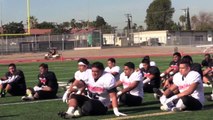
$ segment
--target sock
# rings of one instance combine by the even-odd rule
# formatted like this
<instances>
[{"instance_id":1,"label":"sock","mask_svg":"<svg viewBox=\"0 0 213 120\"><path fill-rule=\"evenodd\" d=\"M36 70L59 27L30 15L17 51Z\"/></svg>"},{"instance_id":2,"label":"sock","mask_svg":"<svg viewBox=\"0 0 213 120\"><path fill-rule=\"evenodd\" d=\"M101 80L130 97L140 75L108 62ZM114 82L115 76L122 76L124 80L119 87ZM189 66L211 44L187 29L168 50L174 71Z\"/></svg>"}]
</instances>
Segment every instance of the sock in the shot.
<instances>
[{"instance_id":1,"label":"sock","mask_svg":"<svg viewBox=\"0 0 213 120\"><path fill-rule=\"evenodd\" d=\"M176 105L176 107L181 109L182 110L186 108L186 107L181 99L179 99Z\"/></svg>"},{"instance_id":2,"label":"sock","mask_svg":"<svg viewBox=\"0 0 213 120\"><path fill-rule=\"evenodd\" d=\"M69 114L73 114L74 110L74 107L69 107L66 113Z\"/></svg>"}]
</instances>

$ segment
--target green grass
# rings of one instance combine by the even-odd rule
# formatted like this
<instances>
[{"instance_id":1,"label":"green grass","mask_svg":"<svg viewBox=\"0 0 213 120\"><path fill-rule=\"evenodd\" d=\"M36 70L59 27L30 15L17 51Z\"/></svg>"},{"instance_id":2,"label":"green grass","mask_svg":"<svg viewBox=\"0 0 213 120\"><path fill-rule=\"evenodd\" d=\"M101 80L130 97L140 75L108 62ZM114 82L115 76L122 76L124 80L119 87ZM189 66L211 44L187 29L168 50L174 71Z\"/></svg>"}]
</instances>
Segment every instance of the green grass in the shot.
<instances>
[{"instance_id":1,"label":"green grass","mask_svg":"<svg viewBox=\"0 0 213 120\"><path fill-rule=\"evenodd\" d=\"M31 103L16 105L12 105L9 103L24 103L19 99L22 97L16 97L8 95L4 98L0 98L0 120L60 120L61 118L57 116L58 111L67 110L67 106L61 100L53 101L47 101L36 103ZM169 114L169 115L154 116L139 118L134 118L134 120L138 119L149 120L161 120L165 119L169 120L173 119L178 120L183 120L191 118L194 120L206 120L212 117L213 109L213 102L206 102L204 110L191 112L185 112ZM134 116L154 113L163 112L159 110L160 103L154 98L152 94L145 93L144 98L143 104L141 106L133 107L128 107L122 106L119 108L121 112L128 114L128 116ZM68 61L64 62L52 62L48 63L50 70L55 72L58 79L58 81L66 81L72 77L74 73L77 69L76 61ZM23 63L21 64L17 64L18 68L24 71L26 79L27 85L29 87L33 87L37 82L38 67L40 63ZM152 57L152 60L155 60L161 71L165 70L168 66L169 62L171 61L171 57ZM77 119L87 120L102 119L106 119L115 118L114 114L113 114L112 110L109 110L108 114L103 116L85 116ZM117 59L117 64L122 67L124 63L130 61L134 62L137 67L140 62L142 58L134 58L130 59ZM7 65L0 65L0 76L3 76L7 70ZM199 62L202 60L202 56L198 55L197 56L193 56L194 62ZM205 88L205 93L208 94L211 92L211 88ZM63 95L63 91L61 88L58 93L58 97ZM106 63L106 60L98 60L104 63ZM7 103L11 105L3 105ZM90 61L93 62L95 61Z\"/></svg>"}]
</instances>

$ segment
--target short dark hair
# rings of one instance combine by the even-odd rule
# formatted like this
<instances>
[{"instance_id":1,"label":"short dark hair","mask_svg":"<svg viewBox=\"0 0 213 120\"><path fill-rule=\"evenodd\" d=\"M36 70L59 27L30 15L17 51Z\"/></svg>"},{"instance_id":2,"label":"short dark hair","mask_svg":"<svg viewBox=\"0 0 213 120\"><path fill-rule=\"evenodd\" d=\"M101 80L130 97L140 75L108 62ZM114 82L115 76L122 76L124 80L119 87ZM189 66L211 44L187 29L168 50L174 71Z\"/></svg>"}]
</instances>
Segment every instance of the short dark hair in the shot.
<instances>
[{"instance_id":1,"label":"short dark hair","mask_svg":"<svg viewBox=\"0 0 213 120\"><path fill-rule=\"evenodd\" d=\"M175 55L181 58L181 54L179 52L176 52L174 53L173 54L174 57Z\"/></svg>"},{"instance_id":2,"label":"short dark hair","mask_svg":"<svg viewBox=\"0 0 213 120\"><path fill-rule=\"evenodd\" d=\"M147 55L146 57L145 55L141 62L146 59L147 60L150 62L150 57Z\"/></svg>"},{"instance_id":3,"label":"short dark hair","mask_svg":"<svg viewBox=\"0 0 213 120\"><path fill-rule=\"evenodd\" d=\"M123 65L126 66L132 69L135 69L135 64L132 62L128 62Z\"/></svg>"},{"instance_id":4,"label":"short dark hair","mask_svg":"<svg viewBox=\"0 0 213 120\"><path fill-rule=\"evenodd\" d=\"M114 58L110 58L106 61L109 61L113 63L116 63L116 60Z\"/></svg>"},{"instance_id":5,"label":"short dark hair","mask_svg":"<svg viewBox=\"0 0 213 120\"><path fill-rule=\"evenodd\" d=\"M46 69L48 69L48 65L44 63L42 63L38 66Z\"/></svg>"},{"instance_id":6,"label":"short dark hair","mask_svg":"<svg viewBox=\"0 0 213 120\"><path fill-rule=\"evenodd\" d=\"M12 63L8 65L8 67L12 67L16 68L16 65L13 63Z\"/></svg>"},{"instance_id":7,"label":"short dark hair","mask_svg":"<svg viewBox=\"0 0 213 120\"><path fill-rule=\"evenodd\" d=\"M184 56L183 56L182 60L189 62L191 64L193 64L193 60L191 56L190 55L186 55Z\"/></svg>"},{"instance_id":8,"label":"short dark hair","mask_svg":"<svg viewBox=\"0 0 213 120\"><path fill-rule=\"evenodd\" d=\"M192 63L188 60L190 59L181 59L181 60L179 64L184 64L190 67Z\"/></svg>"},{"instance_id":9,"label":"short dark hair","mask_svg":"<svg viewBox=\"0 0 213 120\"><path fill-rule=\"evenodd\" d=\"M79 62L77 63L82 62L88 66L90 64L88 60L85 58L81 58L77 61Z\"/></svg>"},{"instance_id":10,"label":"short dark hair","mask_svg":"<svg viewBox=\"0 0 213 120\"><path fill-rule=\"evenodd\" d=\"M209 53L206 53L205 56L208 56L210 58L211 57Z\"/></svg>"},{"instance_id":11,"label":"short dark hair","mask_svg":"<svg viewBox=\"0 0 213 120\"><path fill-rule=\"evenodd\" d=\"M91 67L93 68L94 67L99 69L100 70L104 71L104 67L103 63L96 61L98 62L94 62Z\"/></svg>"},{"instance_id":12,"label":"short dark hair","mask_svg":"<svg viewBox=\"0 0 213 120\"><path fill-rule=\"evenodd\" d=\"M142 62L143 63L150 65L150 61L147 59L143 59Z\"/></svg>"}]
</instances>

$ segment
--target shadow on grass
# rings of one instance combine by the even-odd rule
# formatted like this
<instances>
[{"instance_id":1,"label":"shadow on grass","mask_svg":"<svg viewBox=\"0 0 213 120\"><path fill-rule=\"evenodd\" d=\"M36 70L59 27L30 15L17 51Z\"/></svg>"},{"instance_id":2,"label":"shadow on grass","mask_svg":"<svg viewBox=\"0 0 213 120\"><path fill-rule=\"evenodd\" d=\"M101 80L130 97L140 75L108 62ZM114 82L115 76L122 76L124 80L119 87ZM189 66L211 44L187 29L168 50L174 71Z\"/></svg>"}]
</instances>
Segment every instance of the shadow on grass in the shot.
<instances>
[{"instance_id":1,"label":"shadow on grass","mask_svg":"<svg viewBox=\"0 0 213 120\"><path fill-rule=\"evenodd\" d=\"M3 120L3 118L16 117L20 115L2 115L4 116L0 116L0 120L2 118Z\"/></svg>"},{"instance_id":2,"label":"shadow on grass","mask_svg":"<svg viewBox=\"0 0 213 120\"><path fill-rule=\"evenodd\" d=\"M160 101L145 101L147 102L143 102L142 105L143 106L149 105L158 104L160 105Z\"/></svg>"},{"instance_id":3,"label":"shadow on grass","mask_svg":"<svg viewBox=\"0 0 213 120\"><path fill-rule=\"evenodd\" d=\"M204 110L206 110L213 109L213 102L212 100L212 104L204 105Z\"/></svg>"}]
</instances>

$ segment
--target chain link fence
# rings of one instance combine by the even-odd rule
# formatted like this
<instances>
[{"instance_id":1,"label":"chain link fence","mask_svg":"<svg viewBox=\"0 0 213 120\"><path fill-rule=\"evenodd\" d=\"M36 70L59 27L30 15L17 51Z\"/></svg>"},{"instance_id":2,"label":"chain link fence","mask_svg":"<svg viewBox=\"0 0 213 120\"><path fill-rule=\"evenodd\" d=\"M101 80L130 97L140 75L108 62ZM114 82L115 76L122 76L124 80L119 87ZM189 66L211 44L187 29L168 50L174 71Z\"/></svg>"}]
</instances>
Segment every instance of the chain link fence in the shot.
<instances>
[{"instance_id":1,"label":"chain link fence","mask_svg":"<svg viewBox=\"0 0 213 120\"><path fill-rule=\"evenodd\" d=\"M202 32L198 32L194 31L188 32L184 32L154 31L148 31L141 32L133 31L130 33L124 30L117 30L107 34L102 34L101 30L93 30L95 31L80 32L72 34L50 35L43 35L23 36L19 36L14 37L8 36L0 37L0 54L14 53L33 52L45 52L52 48L56 48L58 50L71 50L77 48L93 47L112 46L193 46L213 44L212 37L213 36L204 31Z\"/></svg>"},{"instance_id":2,"label":"chain link fence","mask_svg":"<svg viewBox=\"0 0 213 120\"><path fill-rule=\"evenodd\" d=\"M75 48L88 47L100 47L102 43L101 42L102 36L100 31L94 31L92 32L84 33L72 34L52 35L42 35L26 36L22 36L12 37L10 36L0 37L0 53L3 54L13 53L26 52L44 52L48 51L52 48L54 48L58 50L71 50Z\"/></svg>"}]
</instances>

